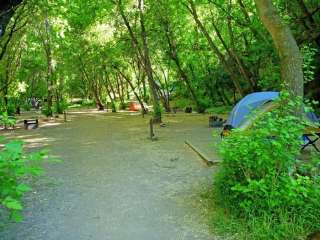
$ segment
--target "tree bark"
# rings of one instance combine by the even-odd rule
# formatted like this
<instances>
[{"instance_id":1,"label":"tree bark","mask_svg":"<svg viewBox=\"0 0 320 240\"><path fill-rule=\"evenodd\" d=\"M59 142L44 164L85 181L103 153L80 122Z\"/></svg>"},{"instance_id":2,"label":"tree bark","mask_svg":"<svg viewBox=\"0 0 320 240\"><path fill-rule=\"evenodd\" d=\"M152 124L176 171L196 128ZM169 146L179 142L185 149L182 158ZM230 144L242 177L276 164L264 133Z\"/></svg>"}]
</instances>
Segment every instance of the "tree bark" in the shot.
<instances>
[{"instance_id":1,"label":"tree bark","mask_svg":"<svg viewBox=\"0 0 320 240\"><path fill-rule=\"evenodd\" d=\"M158 94L156 90L155 82L153 77L153 73L149 52L148 42L147 39L147 35L145 27L144 14L143 15L144 7L144 0L139 0L139 15L140 17L141 35L143 46L143 50L144 62L147 78L148 76L148 81L150 89L150 91L153 103L154 118L154 122L161 122L161 110L159 102L159 98Z\"/></svg>"},{"instance_id":2,"label":"tree bark","mask_svg":"<svg viewBox=\"0 0 320 240\"><path fill-rule=\"evenodd\" d=\"M289 27L283 24L281 18L276 9L272 3L272 0L255 0L256 5L261 19L264 25L271 35L275 46L276 46L280 58L281 70L281 78L288 86L290 93L303 98L304 92L303 70L302 66L303 62L303 59L296 42Z\"/></svg>"}]
</instances>

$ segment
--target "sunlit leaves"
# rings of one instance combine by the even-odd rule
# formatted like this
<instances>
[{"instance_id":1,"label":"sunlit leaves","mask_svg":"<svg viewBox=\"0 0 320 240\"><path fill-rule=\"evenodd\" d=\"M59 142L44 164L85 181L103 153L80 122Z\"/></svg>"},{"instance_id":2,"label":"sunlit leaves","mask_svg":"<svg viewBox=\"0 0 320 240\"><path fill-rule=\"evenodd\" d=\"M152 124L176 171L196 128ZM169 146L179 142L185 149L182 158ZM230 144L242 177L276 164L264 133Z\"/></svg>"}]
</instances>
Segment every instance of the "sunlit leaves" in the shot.
<instances>
[{"instance_id":1,"label":"sunlit leaves","mask_svg":"<svg viewBox=\"0 0 320 240\"><path fill-rule=\"evenodd\" d=\"M42 168L36 163L40 161L47 155L47 151L34 152L33 154L26 155L23 150L23 142L18 140L8 142L4 148L0 150L0 206L2 206L9 210L11 214L11 218L16 221L23 220L20 213L23 209L23 205L21 200L23 195L32 189L27 182L27 177L37 176L41 175L43 172Z\"/></svg>"}]
</instances>

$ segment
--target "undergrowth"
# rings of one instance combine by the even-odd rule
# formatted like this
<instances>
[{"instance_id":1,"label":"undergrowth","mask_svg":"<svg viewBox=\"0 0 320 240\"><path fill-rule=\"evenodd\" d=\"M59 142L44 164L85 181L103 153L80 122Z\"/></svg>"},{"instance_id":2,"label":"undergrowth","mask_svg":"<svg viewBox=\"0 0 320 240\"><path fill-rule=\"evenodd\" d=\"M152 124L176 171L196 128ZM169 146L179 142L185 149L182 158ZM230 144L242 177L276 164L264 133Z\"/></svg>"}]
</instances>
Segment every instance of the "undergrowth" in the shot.
<instances>
[{"instance_id":1,"label":"undergrowth","mask_svg":"<svg viewBox=\"0 0 320 240\"><path fill-rule=\"evenodd\" d=\"M248 129L244 131L236 130L221 143L220 152L223 161L219 171L215 177L214 192L209 195L213 200L214 215L213 220L215 231L232 239L269 239L306 239L307 234L320 229L320 183L319 170L320 164L319 157L315 156L312 161L301 161L298 157L300 153L303 131L308 124L296 111L302 108L298 101L290 100L287 94L283 94L276 103L278 107L266 113Z\"/></svg>"},{"instance_id":2,"label":"undergrowth","mask_svg":"<svg viewBox=\"0 0 320 240\"><path fill-rule=\"evenodd\" d=\"M39 164L47 154L47 151L39 151L28 154L25 153L23 147L23 142L19 140L14 140L5 144L3 148L0 151L0 216L9 214L11 219L15 221L22 221L22 216L23 204L22 199L25 193L30 192L31 187L28 183L30 178L39 176L43 173L43 169Z\"/></svg>"}]
</instances>

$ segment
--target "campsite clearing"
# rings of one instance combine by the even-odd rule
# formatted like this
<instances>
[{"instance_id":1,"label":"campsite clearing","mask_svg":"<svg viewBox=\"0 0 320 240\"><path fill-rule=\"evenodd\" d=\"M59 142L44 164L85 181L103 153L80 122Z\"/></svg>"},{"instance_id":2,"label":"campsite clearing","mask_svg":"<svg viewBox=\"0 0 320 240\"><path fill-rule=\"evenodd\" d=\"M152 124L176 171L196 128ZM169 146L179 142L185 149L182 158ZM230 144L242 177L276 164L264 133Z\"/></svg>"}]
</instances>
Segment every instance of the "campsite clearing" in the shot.
<instances>
[{"instance_id":1,"label":"campsite clearing","mask_svg":"<svg viewBox=\"0 0 320 240\"><path fill-rule=\"evenodd\" d=\"M208 168L197 155L184 144L185 139L202 143L202 150L216 156L212 142L219 141L218 130L212 138L212 129L207 128L207 115L196 115L176 114L165 118L166 128L156 127L155 131L159 141L153 142L148 139L148 119L131 113L111 114L98 114L84 111L68 115L73 121L57 126L48 126L30 131L20 130L8 133L8 137L24 139L30 148L49 146L54 154L64 159L63 163L47 166L47 175L36 184L31 194L26 199L25 221L21 224L12 224L0 235L7 239L49 240L64 239L72 240L93 239L160 239L198 239L205 240L214 238L209 229L206 202L200 195L211 187L213 168Z\"/></svg>"}]
</instances>

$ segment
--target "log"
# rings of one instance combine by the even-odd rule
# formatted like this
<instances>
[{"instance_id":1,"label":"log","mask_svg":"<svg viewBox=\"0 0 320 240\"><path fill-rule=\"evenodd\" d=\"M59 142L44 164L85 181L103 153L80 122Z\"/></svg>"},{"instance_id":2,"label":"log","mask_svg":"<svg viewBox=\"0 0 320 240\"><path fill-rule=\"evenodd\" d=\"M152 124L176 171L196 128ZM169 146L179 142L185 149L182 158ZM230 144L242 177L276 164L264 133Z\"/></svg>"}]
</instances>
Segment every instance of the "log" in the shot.
<instances>
[{"instance_id":1,"label":"log","mask_svg":"<svg viewBox=\"0 0 320 240\"><path fill-rule=\"evenodd\" d=\"M220 163L220 161L214 161L210 160L210 158L205 155L206 154L201 153L199 149L198 149L193 145L189 142L187 141L185 141L185 144L191 148L206 164L208 166L212 166Z\"/></svg>"}]
</instances>

